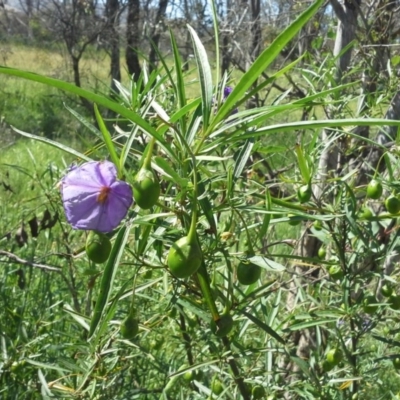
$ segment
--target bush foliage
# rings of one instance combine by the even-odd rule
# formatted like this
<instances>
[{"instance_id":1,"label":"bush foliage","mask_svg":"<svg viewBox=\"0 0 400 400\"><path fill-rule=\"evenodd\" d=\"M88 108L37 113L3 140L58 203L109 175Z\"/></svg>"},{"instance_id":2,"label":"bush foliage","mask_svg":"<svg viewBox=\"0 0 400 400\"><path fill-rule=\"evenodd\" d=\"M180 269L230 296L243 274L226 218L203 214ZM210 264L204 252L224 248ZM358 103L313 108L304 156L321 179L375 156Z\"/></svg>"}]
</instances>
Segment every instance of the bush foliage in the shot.
<instances>
[{"instance_id":1,"label":"bush foliage","mask_svg":"<svg viewBox=\"0 0 400 400\"><path fill-rule=\"evenodd\" d=\"M357 183L357 170L345 169L322 179L317 168L324 150L333 143L346 143L348 153L377 143L361 141L353 126L399 126L397 121L352 116L352 85L331 86L329 61L311 78L310 67L301 69L296 62L275 73L267 82L258 82L259 76L318 9L323 1L317 1L277 38L236 82L211 70L207 54L195 31L189 27L196 59L200 97L191 99L186 95L187 81L174 37L170 38L174 62L172 69L161 56L161 67L148 74L146 69L126 86L118 82L119 97L111 99L58 80L0 66L1 73L39 82L85 98L95 104L96 124L70 108L70 112L92 135L84 154L70 144L17 129L20 134L36 141L27 155L31 161L3 160L1 166L1 278L0 391L5 398L172 399L282 399L395 399L400 387L396 371L400 368L398 345L400 294L397 281L398 266L385 270L385 261L397 253L398 150L381 148L386 169L378 168L368 180L374 179L373 188ZM86 254L85 245L89 232L72 229L66 222L59 187L71 164L106 159L115 163L119 178L150 195L132 206L120 226L98 242L100 246L111 239L112 248L106 263L93 263L100 259ZM269 106L245 109L248 99L285 73L295 70L304 80L309 95L295 102L282 96ZM317 120L323 107L338 107L340 120ZM275 122L306 108L311 119L294 122ZM170 260L182 246L182 238L186 239L182 265ZM308 357L299 357L299 334L306 338ZM331 143L319 142L318 136L322 128L330 131ZM107 109L118 116L110 123L103 119ZM287 144L288 132L297 134L297 144ZM138 182L137 172L143 168L151 172ZM309 241L316 245L312 255L304 251ZM274 174L268 169L271 164L282 168ZM229 96L223 96L226 86L234 87ZM357 149L350 146L357 139Z\"/></svg>"}]
</instances>

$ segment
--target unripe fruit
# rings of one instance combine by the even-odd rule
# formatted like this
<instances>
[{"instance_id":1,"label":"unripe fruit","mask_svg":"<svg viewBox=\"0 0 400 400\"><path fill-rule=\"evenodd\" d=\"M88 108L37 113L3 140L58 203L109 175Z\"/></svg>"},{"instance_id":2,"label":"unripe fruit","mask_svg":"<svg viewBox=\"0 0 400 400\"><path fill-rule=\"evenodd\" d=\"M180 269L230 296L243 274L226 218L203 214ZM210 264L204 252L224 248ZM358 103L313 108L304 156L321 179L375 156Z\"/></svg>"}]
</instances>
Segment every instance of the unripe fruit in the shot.
<instances>
[{"instance_id":1,"label":"unripe fruit","mask_svg":"<svg viewBox=\"0 0 400 400\"><path fill-rule=\"evenodd\" d=\"M365 206L363 206L360 210L358 214L358 217L363 220L370 220L372 219L374 215L371 209Z\"/></svg>"},{"instance_id":2,"label":"unripe fruit","mask_svg":"<svg viewBox=\"0 0 400 400\"><path fill-rule=\"evenodd\" d=\"M265 397L265 390L261 385L257 385L252 388L252 399L257 400L266 398Z\"/></svg>"},{"instance_id":3,"label":"unripe fruit","mask_svg":"<svg viewBox=\"0 0 400 400\"><path fill-rule=\"evenodd\" d=\"M232 329L233 327L233 319L231 315L229 314L222 314L219 320L215 321L212 318L210 325L211 331L218 337L223 337L228 335Z\"/></svg>"},{"instance_id":4,"label":"unripe fruit","mask_svg":"<svg viewBox=\"0 0 400 400\"><path fill-rule=\"evenodd\" d=\"M148 269L144 274L144 278L147 279L151 279L152 277L153 272L152 269Z\"/></svg>"},{"instance_id":5,"label":"unripe fruit","mask_svg":"<svg viewBox=\"0 0 400 400\"><path fill-rule=\"evenodd\" d=\"M370 296L365 297L362 302L363 309L365 313L370 314L370 315L375 313L379 307L376 303L378 303L377 299L372 295L368 295Z\"/></svg>"},{"instance_id":6,"label":"unripe fruit","mask_svg":"<svg viewBox=\"0 0 400 400\"><path fill-rule=\"evenodd\" d=\"M157 202L160 194L160 185L157 177L153 170L142 166L135 178L133 185L133 196L136 203L143 209L149 209L154 206Z\"/></svg>"},{"instance_id":7,"label":"unripe fruit","mask_svg":"<svg viewBox=\"0 0 400 400\"><path fill-rule=\"evenodd\" d=\"M381 294L385 297L390 297L393 293L393 288L387 283L385 283L381 288Z\"/></svg>"},{"instance_id":8,"label":"unripe fruit","mask_svg":"<svg viewBox=\"0 0 400 400\"><path fill-rule=\"evenodd\" d=\"M163 336L162 338L161 336L156 339L151 340L150 343L150 348L154 350L159 350L161 349L164 342Z\"/></svg>"},{"instance_id":9,"label":"unripe fruit","mask_svg":"<svg viewBox=\"0 0 400 400\"><path fill-rule=\"evenodd\" d=\"M295 226L300 224L301 222L301 220L296 218L298 217L297 216L293 214L289 213L288 215L289 219L289 223L291 226Z\"/></svg>"},{"instance_id":10,"label":"unripe fruit","mask_svg":"<svg viewBox=\"0 0 400 400\"><path fill-rule=\"evenodd\" d=\"M399 310L400 308L400 296L399 296L395 293L388 298L388 302L390 306L393 310Z\"/></svg>"},{"instance_id":11,"label":"unripe fruit","mask_svg":"<svg viewBox=\"0 0 400 400\"><path fill-rule=\"evenodd\" d=\"M125 339L131 340L135 338L139 331L139 326L138 319L135 317L134 313L130 313L123 321L120 327L120 332L122 337Z\"/></svg>"},{"instance_id":12,"label":"unripe fruit","mask_svg":"<svg viewBox=\"0 0 400 400\"><path fill-rule=\"evenodd\" d=\"M384 326L383 331L383 332L385 335L389 335L391 332L390 328L388 326Z\"/></svg>"},{"instance_id":13,"label":"unripe fruit","mask_svg":"<svg viewBox=\"0 0 400 400\"><path fill-rule=\"evenodd\" d=\"M250 285L254 283L260 278L261 272L261 267L253 263L246 261L241 261L238 266L237 271L237 277L239 282L244 285Z\"/></svg>"},{"instance_id":14,"label":"unripe fruit","mask_svg":"<svg viewBox=\"0 0 400 400\"><path fill-rule=\"evenodd\" d=\"M400 358L398 357L397 357L393 359L392 362L395 369L398 370L400 369Z\"/></svg>"},{"instance_id":15,"label":"unripe fruit","mask_svg":"<svg viewBox=\"0 0 400 400\"><path fill-rule=\"evenodd\" d=\"M211 390L214 394L219 395L224 391L223 386L221 382L218 378L214 377L211 386Z\"/></svg>"},{"instance_id":16,"label":"unripe fruit","mask_svg":"<svg viewBox=\"0 0 400 400\"><path fill-rule=\"evenodd\" d=\"M385 200L385 207L387 211L391 214L396 214L400 212L400 201L396 196L392 194Z\"/></svg>"},{"instance_id":17,"label":"unripe fruit","mask_svg":"<svg viewBox=\"0 0 400 400\"><path fill-rule=\"evenodd\" d=\"M367 188L367 196L368 198L377 200L378 199L382 196L383 190L382 184L378 181L376 179L372 179L368 185Z\"/></svg>"},{"instance_id":18,"label":"unripe fruit","mask_svg":"<svg viewBox=\"0 0 400 400\"><path fill-rule=\"evenodd\" d=\"M194 375L194 371L188 371L183 374L183 379L188 382L190 382L194 379L195 373Z\"/></svg>"},{"instance_id":19,"label":"unripe fruit","mask_svg":"<svg viewBox=\"0 0 400 400\"><path fill-rule=\"evenodd\" d=\"M168 316L173 319L176 318L177 314L177 309L174 307L172 307L168 312Z\"/></svg>"},{"instance_id":20,"label":"unripe fruit","mask_svg":"<svg viewBox=\"0 0 400 400\"><path fill-rule=\"evenodd\" d=\"M304 185L300 187L297 192L298 200L299 198L300 203L304 203L308 202L311 198L312 194L312 190L310 185Z\"/></svg>"},{"instance_id":21,"label":"unripe fruit","mask_svg":"<svg viewBox=\"0 0 400 400\"><path fill-rule=\"evenodd\" d=\"M313 223L313 225L314 229L318 231L322 230L323 226L323 225L322 221L318 220L315 220Z\"/></svg>"},{"instance_id":22,"label":"unripe fruit","mask_svg":"<svg viewBox=\"0 0 400 400\"><path fill-rule=\"evenodd\" d=\"M321 259L325 259L326 255L326 248L323 246L321 246L318 251L318 257Z\"/></svg>"},{"instance_id":23,"label":"unripe fruit","mask_svg":"<svg viewBox=\"0 0 400 400\"><path fill-rule=\"evenodd\" d=\"M328 372L332 370L332 369L336 366L326 360L324 360L322 364L322 367L325 372Z\"/></svg>"},{"instance_id":24,"label":"unripe fruit","mask_svg":"<svg viewBox=\"0 0 400 400\"><path fill-rule=\"evenodd\" d=\"M183 379L188 382L190 382L194 380L199 380L202 378L202 374L201 370L192 370L185 372L185 374L183 375Z\"/></svg>"},{"instance_id":25,"label":"unripe fruit","mask_svg":"<svg viewBox=\"0 0 400 400\"><path fill-rule=\"evenodd\" d=\"M168 255L167 260L167 264L171 271L174 276L181 279L186 278L190 276L197 271L201 264L203 259L202 251L196 238L191 244L188 235L180 239L173 244L170 249Z\"/></svg>"},{"instance_id":26,"label":"unripe fruit","mask_svg":"<svg viewBox=\"0 0 400 400\"><path fill-rule=\"evenodd\" d=\"M86 253L88 257L92 262L97 263L102 263L106 262L110 254L112 246L109 238L105 235L101 233L93 231L90 231L86 241Z\"/></svg>"},{"instance_id":27,"label":"unripe fruit","mask_svg":"<svg viewBox=\"0 0 400 400\"><path fill-rule=\"evenodd\" d=\"M342 270L340 266L338 265L332 265L329 269L329 271L328 271L331 278L335 280L340 280L342 279L344 275Z\"/></svg>"},{"instance_id":28,"label":"unripe fruit","mask_svg":"<svg viewBox=\"0 0 400 400\"><path fill-rule=\"evenodd\" d=\"M326 361L334 366L335 366L340 363L340 362L343 358L343 354L340 349L336 348L330 349L326 356Z\"/></svg>"}]
</instances>

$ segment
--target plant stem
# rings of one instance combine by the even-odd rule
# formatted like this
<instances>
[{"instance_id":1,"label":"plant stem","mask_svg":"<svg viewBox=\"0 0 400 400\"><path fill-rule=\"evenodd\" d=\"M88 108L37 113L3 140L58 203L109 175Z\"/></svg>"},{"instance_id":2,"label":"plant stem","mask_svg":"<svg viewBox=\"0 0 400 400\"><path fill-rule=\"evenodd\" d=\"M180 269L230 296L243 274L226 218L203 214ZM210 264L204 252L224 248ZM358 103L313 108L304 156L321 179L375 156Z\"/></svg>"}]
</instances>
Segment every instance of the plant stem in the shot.
<instances>
[{"instance_id":1,"label":"plant stem","mask_svg":"<svg viewBox=\"0 0 400 400\"><path fill-rule=\"evenodd\" d=\"M208 274L204 262L202 262L200 267L197 272L197 276L203 296L212 314L212 318L216 321L220 319L220 316L211 292L210 287L209 279Z\"/></svg>"},{"instance_id":2,"label":"plant stem","mask_svg":"<svg viewBox=\"0 0 400 400\"><path fill-rule=\"evenodd\" d=\"M143 166L142 168L146 169L150 169L151 164L151 160L153 152L154 147L156 140L154 137L152 137L149 143L149 145L145 160L144 161Z\"/></svg>"},{"instance_id":3,"label":"plant stem","mask_svg":"<svg viewBox=\"0 0 400 400\"><path fill-rule=\"evenodd\" d=\"M244 400L250 400L250 395L247 387L243 380L243 378L241 375L239 367L235 359L231 356L229 357L228 358L228 363L232 372L235 382L238 386L240 392ZM222 337L222 341L225 347L228 352L231 352L230 343L229 339L226 337Z\"/></svg>"}]
</instances>

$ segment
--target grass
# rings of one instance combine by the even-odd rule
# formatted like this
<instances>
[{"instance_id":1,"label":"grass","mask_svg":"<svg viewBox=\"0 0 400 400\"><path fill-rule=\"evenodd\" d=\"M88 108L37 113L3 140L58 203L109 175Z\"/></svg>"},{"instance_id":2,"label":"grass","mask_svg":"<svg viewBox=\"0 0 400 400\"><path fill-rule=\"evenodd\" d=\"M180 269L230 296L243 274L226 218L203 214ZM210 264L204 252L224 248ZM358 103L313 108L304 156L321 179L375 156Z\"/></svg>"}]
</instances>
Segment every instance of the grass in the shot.
<instances>
[{"instance_id":1,"label":"grass","mask_svg":"<svg viewBox=\"0 0 400 400\"><path fill-rule=\"evenodd\" d=\"M0 202L0 238L9 231L14 232L22 223L26 222L34 216L42 215L49 203L49 197L54 198L57 194L55 184L61 177L72 160L70 156L61 151L42 143L31 140L20 140L3 153L0 168Z\"/></svg>"}]
</instances>

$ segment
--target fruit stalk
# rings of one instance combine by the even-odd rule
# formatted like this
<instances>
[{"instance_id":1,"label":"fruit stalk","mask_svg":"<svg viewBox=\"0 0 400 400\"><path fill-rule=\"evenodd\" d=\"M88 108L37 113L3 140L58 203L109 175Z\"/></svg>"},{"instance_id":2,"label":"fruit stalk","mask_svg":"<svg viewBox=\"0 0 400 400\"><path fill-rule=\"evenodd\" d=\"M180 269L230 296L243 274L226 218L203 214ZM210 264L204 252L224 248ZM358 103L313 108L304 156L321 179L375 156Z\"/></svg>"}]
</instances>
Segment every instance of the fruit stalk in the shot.
<instances>
[{"instance_id":1,"label":"fruit stalk","mask_svg":"<svg viewBox=\"0 0 400 400\"><path fill-rule=\"evenodd\" d=\"M204 262L202 262L198 271L197 276L202 294L209 308L213 318L216 322L220 317L220 316L212 295L211 289L210 287L208 275Z\"/></svg>"},{"instance_id":2,"label":"fruit stalk","mask_svg":"<svg viewBox=\"0 0 400 400\"><path fill-rule=\"evenodd\" d=\"M149 145L147 153L145 159L143 163L143 167L146 169L150 169L151 165L151 160L153 152L154 147L156 140L154 137L152 137L149 143Z\"/></svg>"}]
</instances>

